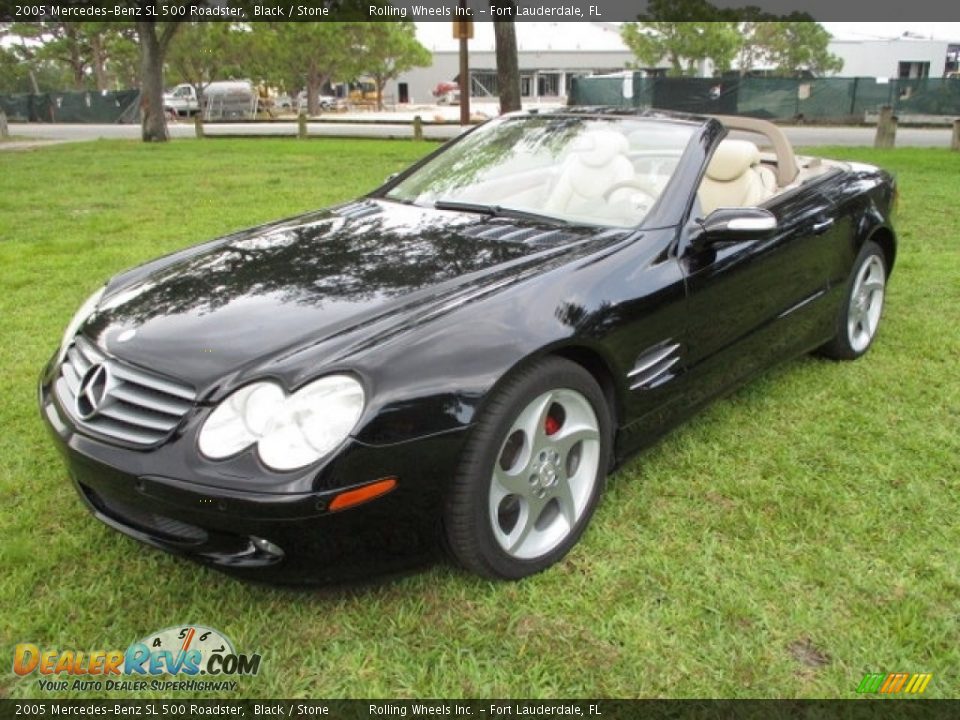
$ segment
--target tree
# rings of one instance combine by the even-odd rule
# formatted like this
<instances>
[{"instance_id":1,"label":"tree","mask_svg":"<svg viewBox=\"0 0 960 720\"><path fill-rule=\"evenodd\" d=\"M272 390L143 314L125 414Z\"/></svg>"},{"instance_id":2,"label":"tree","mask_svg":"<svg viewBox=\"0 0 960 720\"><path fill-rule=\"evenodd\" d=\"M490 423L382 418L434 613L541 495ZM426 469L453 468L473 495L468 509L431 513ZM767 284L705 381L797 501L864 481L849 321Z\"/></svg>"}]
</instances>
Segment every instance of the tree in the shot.
<instances>
[{"instance_id":1,"label":"tree","mask_svg":"<svg viewBox=\"0 0 960 720\"><path fill-rule=\"evenodd\" d=\"M133 22L59 22L45 21L32 23L0 23L0 36L6 40L4 49L8 57L19 61L20 66L4 73L4 81L14 77L14 84L24 85L23 80L28 81L23 91L60 90L70 87L81 90L94 86L99 90L108 90L114 83L129 87L138 84L135 58L138 53Z\"/></svg>"},{"instance_id":2,"label":"tree","mask_svg":"<svg viewBox=\"0 0 960 720\"><path fill-rule=\"evenodd\" d=\"M52 59L70 70L74 90L84 90L86 86L87 74L90 65L91 51L87 36L82 27L83 23L71 22L43 22L37 24L41 31L42 45L36 54L41 58Z\"/></svg>"},{"instance_id":3,"label":"tree","mask_svg":"<svg viewBox=\"0 0 960 720\"><path fill-rule=\"evenodd\" d=\"M805 70L817 75L841 71L844 60L829 52L828 46L831 36L819 23L807 21L761 21L744 23L743 32L746 39L739 58L741 71L749 70L761 63L772 65L776 74L783 76L794 76Z\"/></svg>"},{"instance_id":4,"label":"tree","mask_svg":"<svg viewBox=\"0 0 960 720\"><path fill-rule=\"evenodd\" d=\"M429 66L432 62L432 54L416 39L416 28L412 21L367 23L363 25L362 42L363 46L362 69L373 78L377 89L377 108L383 110L383 88L386 82L396 78L402 73L414 67ZM469 85L464 89L461 81L461 92L470 92Z\"/></svg>"},{"instance_id":5,"label":"tree","mask_svg":"<svg viewBox=\"0 0 960 720\"><path fill-rule=\"evenodd\" d=\"M247 33L228 22L190 22L181 24L178 40L168 52L168 63L176 80L192 84L202 109L204 91L217 77L242 76L245 45L244 37Z\"/></svg>"},{"instance_id":6,"label":"tree","mask_svg":"<svg viewBox=\"0 0 960 720\"><path fill-rule=\"evenodd\" d=\"M670 75L694 75L700 62L711 59L717 72L728 70L743 43L734 12L719 10L705 0L650 0L647 13L637 16L641 23L625 23L621 28L621 35L625 43L637 57L642 65L655 66L665 59L670 61Z\"/></svg>"},{"instance_id":7,"label":"tree","mask_svg":"<svg viewBox=\"0 0 960 720\"><path fill-rule=\"evenodd\" d=\"M491 0L490 5L504 11L503 20L494 20L493 25L494 29L498 86L501 114L521 110L521 90L515 25L513 17L517 7L512 0Z\"/></svg>"},{"instance_id":8,"label":"tree","mask_svg":"<svg viewBox=\"0 0 960 720\"><path fill-rule=\"evenodd\" d=\"M302 88L306 89L308 114L315 115L319 113L319 92L332 78L357 73L356 65L359 55L359 35L362 23L320 22L296 22L254 23L250 39L251 45L252 69L269 84L283 87L293 96Z\"/></svg>"},{"instance_id":9,"label":"tree","mask_svg":"<svg viewBox=\"0 0 960 720\"><path fill-rule=\"evenodd\" d=\"M37 77L40 66L43 60L40 54L43 45L44 23L16 22L18 23L4 23L0 33L0 37L10 39L10 53L24 66L29 83L30 91L35 94L41 93Z\"/></svg>"},{"instance_id":10,"label":"tree","mask_svg":"<svg viewBox=\"0 0 960 720\"><path fill-rule=\"evenodd\" d=\"M621 28L621 34L625 43L644 66L656 66L664 59L668 60L671 66L669 74L676 76L695 75L699 63L706 60L712 61L716 72L723 72L729 69L740 48L742 39L735 22L688 22L654 21L638 23L626 23Z\"/></svg>"},{"instance_id":11,"label":"tree","mask_svg":"<svg viewBox=\"0 0 960 720\"><path fill-rule=\"evenodd\" d=\"M108 90L112 85L127 87L136 86L137 80L136 62L130 62L136 55L136 35L134 22L111 22L91 21L77 24L89 54L88 62L97 90Z\"/></svg>"},{"instance_id":12,"label":"tree","mask_svg":"<svg viewBox=\"0 0 960 720\"><path fill-rule=\"evenodd\" d=\"M178 23L158 23L154 21L136 21L136 27L139 40L141 64L141 118L142 138L144 142L164 142L168 140L163 98L164 86L164 62L168 48L179 27Z\"/></svg>"}]
</instances>

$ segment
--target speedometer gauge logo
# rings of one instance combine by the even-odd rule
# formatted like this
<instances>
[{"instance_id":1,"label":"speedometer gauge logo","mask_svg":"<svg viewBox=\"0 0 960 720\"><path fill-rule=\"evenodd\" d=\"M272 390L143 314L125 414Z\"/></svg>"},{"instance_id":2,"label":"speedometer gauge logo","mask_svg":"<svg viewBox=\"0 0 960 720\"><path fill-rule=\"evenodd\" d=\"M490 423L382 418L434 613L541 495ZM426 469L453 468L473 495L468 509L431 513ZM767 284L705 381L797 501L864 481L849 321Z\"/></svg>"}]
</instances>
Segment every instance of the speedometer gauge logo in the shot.
<instances>
[{"instance_id":1,"label":"speedometer gauge logo","mask_svg":"<svg viewBox=\"0 0 960 720\"><path fill-rule=\"evenodd\" d=\"M230 640L222 633L210 627L199 625L169 627L149 635L128 648L126 655L126 671L145 674L194 675L256 675L259 670L261 656L257 654L250 655L238 654Z\"/></svg>"}]
</instances>

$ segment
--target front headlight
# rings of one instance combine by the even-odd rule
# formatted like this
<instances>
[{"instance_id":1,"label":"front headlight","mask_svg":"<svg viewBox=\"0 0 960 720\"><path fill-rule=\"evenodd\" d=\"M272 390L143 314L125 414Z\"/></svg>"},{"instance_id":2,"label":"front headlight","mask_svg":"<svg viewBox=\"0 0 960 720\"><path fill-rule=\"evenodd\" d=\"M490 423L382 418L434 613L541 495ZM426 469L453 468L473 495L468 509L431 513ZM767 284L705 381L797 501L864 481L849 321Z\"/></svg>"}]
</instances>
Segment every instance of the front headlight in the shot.
<instances>
[{"instance_id":1,"label":"front headlight","mask_svg":"<svg viewBox=\"0 0 960 720\"><path fill-rule=\"evenodd\" d=\"M258 440L263 434L268 422L285 400L285 394L281 387L271 382L258 382L246 386L238 390L221 402L206 420L199 435L199 448L204 455L212 459L223 459L239 452Z\"/></svg>"},{"instance_id":2,"label":"front headlight","mask_svg":"<svg viewBox=\"0 0 960 720\"><path fill-rule=\"evenodd\" d=\"M332 375L315 380L286 398L280 386L267 382L254 383L238 390L220 404L205 422L199 437L200 450L207 457L218 459L230 456L256 442L259 456L266 465L275 470L284 471L305 466L323 457L344 440L354 428L364 408L365 398L363 388L357 380L347 375Z\"/></svg>"},{"instance_id":3,"label":"front headlight","mask_svg":"<svg viewBox=\"0 0 960 720\"><path fill-rule=\"evenodd\" d=\"M63 361L70 344L82 325L93 313L97 308L99 302L103 295L105 290L105 286L99 289L90 296L80 307L76 312L67 326L64 333L58 355L58 364Z\"/></svg>"}]
</instances>

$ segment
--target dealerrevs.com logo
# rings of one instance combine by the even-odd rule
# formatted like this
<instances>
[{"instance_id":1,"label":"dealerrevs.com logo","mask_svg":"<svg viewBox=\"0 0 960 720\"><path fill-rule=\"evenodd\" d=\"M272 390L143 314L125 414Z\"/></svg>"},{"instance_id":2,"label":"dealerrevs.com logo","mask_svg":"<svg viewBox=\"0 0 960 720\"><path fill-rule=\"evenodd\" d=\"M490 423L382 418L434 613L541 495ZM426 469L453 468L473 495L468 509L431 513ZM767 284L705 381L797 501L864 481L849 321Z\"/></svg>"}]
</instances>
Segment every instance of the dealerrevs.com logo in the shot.
<instances>
[{"instance_id":1,"label":"dealerrevs.com logo","mask_svg":"<svg viewBox=\"0 0 960 720\"><path fill-rule=\"evenodd\" d=\"M235 677L258 675L262 655L238 653L229 639L217 630L198 625L172 627L153 633L123 650L96 650L88 651L45 649L31 643L20 643L14 648L13 673L24 678L36 676L41 691L64 691L68 690L129 692L142 690L231 691L239 687ZM171 680L170 676L187 678Z\"/></svg>"}]
</instances>

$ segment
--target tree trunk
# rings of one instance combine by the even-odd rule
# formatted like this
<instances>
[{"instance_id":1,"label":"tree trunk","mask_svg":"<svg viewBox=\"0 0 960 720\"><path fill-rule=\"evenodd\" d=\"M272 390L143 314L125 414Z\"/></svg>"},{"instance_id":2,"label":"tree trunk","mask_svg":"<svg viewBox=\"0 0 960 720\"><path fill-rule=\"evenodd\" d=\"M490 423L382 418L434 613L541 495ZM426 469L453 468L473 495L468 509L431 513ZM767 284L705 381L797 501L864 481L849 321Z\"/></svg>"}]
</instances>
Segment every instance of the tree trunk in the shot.
<instances>
[{"instance_id":1,"label":"tree trunk","mask_svg":"<svg viewBox=\"0 0 960 720\"><path fill-rule=\"evenodd\" d=\"M141 57L141 116L142 138L144 142L164 142L169 139L163 102L163 66L166 49L177 28L177 24L167 24L161 36L157 36L155 21L137 21L137 28Z\"/></svg>"},{"instance_id":2,"label":"tree trunk","mask_svg":"<svg viewBox=\"0 0 960 720\"><path fill-rule=\"evenodd\" d=\"M40 94L40 90L35 73L31 65L28 70L28 74L33 94Z\"/></svg>"},{"instance_id":3,"label":"tree trunk","mask_svg":"<svg viewBox=\"0 0 960 720\"><path fill-rule=\"evenodd\" d=\"M895 142L897 126L897 118L893 113L893 109L890 105L881 106L876 132L874 146L876 148L891 148L895 147Z\"/></svg>"},{"instance_id":4,"label":"tree trunk","mask_svg":"<svg viewBox=\"0 0 960 720\"><path fill-rule=\"evenodd\" d=\"M71 23L63 23L64 35L67 45L67 57L63 59L73 72L74 89L79 91L85 89L85 76L86 62L81 52L80 44L77 35L76 26Z\"/></svg>"},{"instance_id":5,"label":"tree trunk","mask_svg":"<svg viewBox=\"0 0 960 720\"><path fill-rule=\"evenodd\" d=\"M377 110L382 112L383 108L383 89L384 79L379 75L375 77L376 87L376 94Z\"/></svg>"},{"instance_id":6,"label":"tree trunk","mask_svg":"<svg viewBox=\"0 0 960 720\"><path fill-rule=\"evenodd\" d=\"M85 89L85 79L84 68L82 64L72 62L71 65L73 70L74 80L74 86L76 90L81 91Z\"/></svg>"},{"instance_id":7,"label":"tree trunk","mask_svg":"<svg viewBox=\"0 0 960 720\"><path fill-rule=\"evenodd\" d=\"M106 62L103 37L98 34L93 37L92 44L92 60L93 68L97 89L100 91L108 90L108 83L105 68Z\"/></svg>"},{"instance_id":8,"label":"tree trunk","mask_svg":"<svg viewBox=\"0 0 960 720\"><path fill-rule=\"evenodd\" d=\"M315 67L311 67L308 71L307 78L307 111L309 116L315 116L319 114L319 99L320 77Z\"/></svg>"},{"instance_id":9,"label":"tree trunk","mask_svg":"<svg viewBox=\"0 0 960 720\"><path fill-rule=\"evenodd\" d=\"M500 114L521 110L521 91L515 25L512 17L508 20L497 20L493 21L495 38L497 73L498 86L500 99ZM512 0L491 0L491 6L505 7L510 6L515 11L516 7ZM461 88L461 98L466 91L468 97L471 90L468 77L466 80L467 88Z\"/></svg>"}]
</instances>

